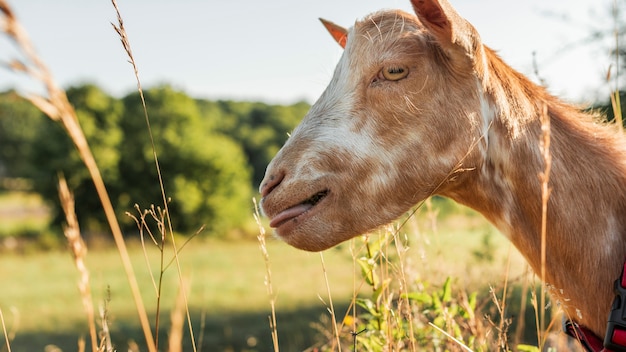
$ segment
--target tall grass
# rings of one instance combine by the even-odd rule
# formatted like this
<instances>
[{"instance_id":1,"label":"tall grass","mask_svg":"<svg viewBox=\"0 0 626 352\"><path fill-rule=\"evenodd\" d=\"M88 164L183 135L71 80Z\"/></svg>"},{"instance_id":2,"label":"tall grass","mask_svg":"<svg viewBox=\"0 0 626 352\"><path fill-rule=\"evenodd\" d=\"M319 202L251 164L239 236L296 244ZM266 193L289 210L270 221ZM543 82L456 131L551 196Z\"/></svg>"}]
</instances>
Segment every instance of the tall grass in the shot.
<instances>
[{"instance_id":1,"label":"tall grass","mask_svg":"<svg viewBox=\"0 0 626 352\"><path fill-rule=\"evenodd\" d=\"M2 310L0 307L0 322L2 326L2 330L5 338L5 341L7 349L8 352L11 352L10 336L9 335L7 332L6 326L3 313L2 314Z\"/></svg>"},{"instance_id":2,"label":"tall grass","mask_svg":"<svg viewBox=\"0 0 626 352\"><path fill-rule=\"evenodd\" d=\"M176 243L169 210L169 202L164 185L163 178L151 126L138 68L134 57L128 35L118 6L116 0L111 0L117 16L118 23L112 25L119 38L124 49L128 56L129 62L132 66L134 75L136 79L138 92L141 100L147 132L150 139L155 168L158 176L158 180L163 202L163 211L155 212L153 206L151 212L147 211L143 214L150 213L157 224L161 237L161 243L155 242L157 246L161 249L161 269L157 289L157 312L155 326L155 346L158 346L159 337L160 299L160 290L163 274L167 268L164 264L164 248L168 234L170 243L173 248L173 261L175 262L181 289L179 292L179 296L182 303L179 307L184 307L189 331L189 335L194 351L196 351L196 346L186 290L181 288L185 287L179 259L179 249ZM140 231L149 228L145 221L145 216L142 216L142 222L138 224ZM203 226L195 233L197 234L203 230Z\"/></svg>"},{"instance_id":3,"label":"tall grass","mask_svg":"<svg viewBox=\"0 0 626 352\"><path fill-rule=\"evenodd\" d=\"M47 97L32 94L26 97L51 119L62 124L78 151L93 181L102 205L115 242L120 254L137 309L137 311L149 351L156 351L146 312L124 240L123 235L99 169L86 139L75 112L65 93L55 82L52 75L43 61L39 57L26 32L22 27L8 4L5 0L0 0L0 12L2 12L4 22L3 30L8 37L13 40L24 57L24 61L15 60L10 63L10 67L17 72L23 73L42 84L46 91Z\"/></svg>"},{"instance_id":4,"label":"tall grass","mask_svg":"<svg viewBox=\"0 0 626 352\"><path fill-rule=\"evenodd\" d=\"M264 260L266 273L265 280L265 286L266 286L271 308L271 314L269 318L269 321L274 352L279 352L279 346L276 313L276 295L275 295L272 283L272 277L271 264L266 244L266 233L260 219L259 209L256 201L254 198L255 211L254 216L258 226L259 226L259 234L258 239Z\"/></svg>"},{"instance_id":5,"label":"tall grass","mask_svg":"<svg viewBox=\"0 0 626 352\"><path fill-rule=\"evenodd\" d=\"M620 41L619 14L619 6L617 0L613 0L613 6L612 13L614 24L613 36L614 38L614 64L611 65L607 71L606 80L610 87L611 80L613 80L614 86L609 88L611 89L610 98L611 106L614 113L616 126L620 132L624 132L623 116L621 106L619 85L621 72L620 69L621 64L620 61L620 56L622 52L620 50L621 45ZM615 69L611 70L612 66Z\"/></svg>"},{"instance_id":6,"label":"tall grass","mask_svg":"<svg viewBox=\"0 0 626 352\"><path fill-rule=\"evenodd\" d=\"M64 229L64 232L69 244L69 248L80 276L78 286L87 317L87 321L89 329L92 351L97 351L99 348L97 341L94 306L91 292L89 271L86 266L85 259L87 252L87 248L80 234L80 230L77 218L75 212L75 205L73 196L68 187L64 177L61 175L59 178L59 197L64 211L66 215L67 224Z\"/></svg>"},{"instance_id":7,"label":"tall grass","mask_svg":"<svg viewBox=\"0 0 626 352\"><path fill-rule=\"evenodd\" d=\"M546 297L546 252L548 213L548 203L550 195L550 190L549 185L551 166L550 137L550 118L548 114L548 108L545 103L542 108L541 119L542 133L540 143L540 147L544 163L544 170L539 176L541 184L541 200L542 204L541 217L541 254L540 252L541 264L540 279L542 284L541 288L539 306L536 310L538 314L539 318L537 322L537 333L540 350L545 343L545 337L543 333L545 328L545 317Z\"/></svg>"},{"instance_id":8,"label":"tall grass","mask_svg":"<svg viewBox=\"0 0 626 352\"><path fill-rule=\"evenodd\" d=\"M169 215L167 198L163 183L142 88L137 66L131 50L130 42L116 0L111 1L117 16L118 24L112 24L127 54L133 69L141 99L148 133L152 142L153 155L163 199L163 212L147 211L135 218L141 231L150 228L146 221L146 214L152 214L161 235L161 242L154 242L161 249L160 276L155 282L157 301L157 310L154 337L150 324L124 238L99 169L84 134L74 109L68 100L64 90L59 87L44 62L38 55L27 34L5 0L0 0L0 12L2 16L2 28L7 37L13 40L22 56L22 60L15 59L7 64L10 69L23 74L42 84L45 89L46 96L31 94L25 97L51 119L61 124L74 144L93 181L125 270L148 351L156 352L159 345L159 327L162 277L167 266L165 265L164 250L166 235L169 233L173 250L173 259L176 263L181 288L177 307L185 307L192 346L196 349L184 284L178 257L178 252ZM78 223L74 210L74 201L63 177L60 177L59 194L66 217L67 224L65 231L76 266L80 274L79 288L87 316L92 351L111 350L110 338L99 345L96 332L94 306L91 296L88 270L85 265L86 247L81 237ZM170 345L170 349L175 350L175 346ZM171 343L176 342L176 339L170 339ZM178 324L178 329L182 329L182 325ZM103 321L103 328L108 325ZM150 233L153 240L156 238Z\"/></svg>"},{"instance_id":9,"label":"tall grass","mask_svg":"<svg viewBox=\"0 0 626 352\"><path fill-rule=\"evenodd\" d=\"M423 251L419 226L415 225L406 234L396 226L392 226L373 234L353 239L350 244L356 270L353 297L348 309L342 314L336 314L339 334L338 338L333 326L332 313L329 307L329 317L316 325L327 339L312 347L309 351L338 351L342 350L375 351L468 350L485 351L508 349L506 330L503 326L508 326L508 312L504 303L509 293L506 287L493 288L489 295L480 298L478 293L455 287L456 278L448 277L444 279L426 274L427 269L414 261ZM435 264L436 258L422 258L425 262ZM485 313L494 317L485 320ZM498 328L502 330L502 335L497 332ZM504 287L508 283L508 275Z\"/></svg>"}]
</instances>

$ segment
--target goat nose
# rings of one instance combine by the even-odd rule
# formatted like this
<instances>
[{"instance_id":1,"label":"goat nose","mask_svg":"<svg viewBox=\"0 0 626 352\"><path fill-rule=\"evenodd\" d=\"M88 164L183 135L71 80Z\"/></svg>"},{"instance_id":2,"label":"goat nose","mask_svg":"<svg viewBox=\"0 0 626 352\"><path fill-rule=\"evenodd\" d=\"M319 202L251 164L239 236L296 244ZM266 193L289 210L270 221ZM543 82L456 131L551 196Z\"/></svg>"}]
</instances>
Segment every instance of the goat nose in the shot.
<instances>
[{"instance_id":1,"label":"goat nose","mask_svg":"<svg viewBox=\"0 0 626 352\"><path fill-rule=\"evenodd\" d=\"M272 174L266 176L262 182L260 187L260 191L261 197L265 197L266 196L281 183L284 178L285 174L282 172L278 173Z\"/></svg>"}]
</instances>

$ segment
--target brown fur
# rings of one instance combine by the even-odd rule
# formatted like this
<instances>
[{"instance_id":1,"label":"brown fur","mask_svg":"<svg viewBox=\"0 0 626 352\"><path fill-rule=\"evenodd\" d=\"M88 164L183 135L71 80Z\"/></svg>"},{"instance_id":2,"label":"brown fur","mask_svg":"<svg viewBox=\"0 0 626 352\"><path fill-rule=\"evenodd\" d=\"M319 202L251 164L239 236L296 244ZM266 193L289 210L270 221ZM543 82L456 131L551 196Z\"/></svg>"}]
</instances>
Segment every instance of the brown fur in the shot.
<instances>
[{"instance_id":1,"label":"brown fur","mask_svg":"<svg viewBox=\"0 0 626 352\"><path fill-rule=\"evenodd\" d=\"M526 258L536 272L541 273L541 183L539 177L545 167L540 148L543 111L549 115L552 165L550 180L551 195L548 206L546 281L555 287L568 315L603 337L612 297L612 283L619 275L626 252L626 143L620 132L552 96L508 66L490 49L483 45L474 28L457 14L445 0L413 0L417 16L395 11L378 12L357 23L348 34L345 52L328 87L269 166L261 188L263 210L272 219L320 191L327 190L327 196L308 211L275 225L277 234L290 244L306 250L322 250L391 221L428 196L435 194L446 196L479 211L505 234ZM396 81L385 79L381 72L390 66L409 69L408 77Z\"/></svg>"}]
</instances>

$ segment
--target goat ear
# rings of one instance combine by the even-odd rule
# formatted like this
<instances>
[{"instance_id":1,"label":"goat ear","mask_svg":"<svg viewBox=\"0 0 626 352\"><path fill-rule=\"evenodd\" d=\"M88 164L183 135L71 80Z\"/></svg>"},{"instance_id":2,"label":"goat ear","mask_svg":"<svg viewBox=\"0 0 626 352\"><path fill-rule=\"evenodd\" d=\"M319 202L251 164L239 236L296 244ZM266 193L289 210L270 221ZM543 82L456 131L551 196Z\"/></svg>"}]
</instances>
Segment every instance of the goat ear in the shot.
<instances>
[{"instance_id":1,"label":"goat ear","mask_svg":"<svg viewBox=\"0 0 626 352\"><path fill-rule=\"evenodd\" d=\"M325 27L338 44L343 48L345 48L347 40L348 30L334 23L321 18L320 20Z\"/></svg>"},{"instance_id":2,"label":"goat ear","mask_svg":"<svg viewBox=\"0 0 626 352\"><path fill-rule=\"evenodd\" d=\"M441 46L445 48L449 49L456 45L460 46L465 50L473 57L480 46L480 40L477 32L470 23L460 16L447 0L410 0L418 17L424 26L434 35Z\"/></svg>"}]
</instances>

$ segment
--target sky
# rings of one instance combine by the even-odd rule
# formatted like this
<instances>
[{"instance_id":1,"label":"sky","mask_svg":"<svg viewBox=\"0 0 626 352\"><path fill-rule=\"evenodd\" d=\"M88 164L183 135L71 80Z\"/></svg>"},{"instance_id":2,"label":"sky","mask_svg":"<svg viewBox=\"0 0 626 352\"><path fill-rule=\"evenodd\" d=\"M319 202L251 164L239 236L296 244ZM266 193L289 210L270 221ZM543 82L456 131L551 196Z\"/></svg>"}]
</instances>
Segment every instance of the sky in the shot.
<instances>
[{"instance_id":1,"label":"sky","mask_svg":"<svg viewBox=\"0 0 626 352\"><path fill-rule=\"evenodd\" d=\"M197 98L247 100L286 104L304 100L313 104L328 83L342 51L317 20L322 17L347 27L374 10L390 8L412 11L409 0L267 0L263 1L241 0L117 0L139 70L143 88L159 84L169 84ZM537 81L533 61L534 54L539 74L551 92L573 102L584 103L608 97L608 85L604 80L610 63L609 44L587 40L594 30L611 31L613 25L609 13L613 0L451 0L452 6L478 30L484 43L497 51L514 68ZM48 65L58 83L63 87L93 82L115 96L122 96L136 90L136 81L127 57L111 24L117 22L110 0L8 0L41 56ZM24 92L40 92L39 86L16 74L0 68L0 90L15 88ZM5 62L17 56L14 44L0 37L0 60Z\"/></svg>"}]
</instances>

